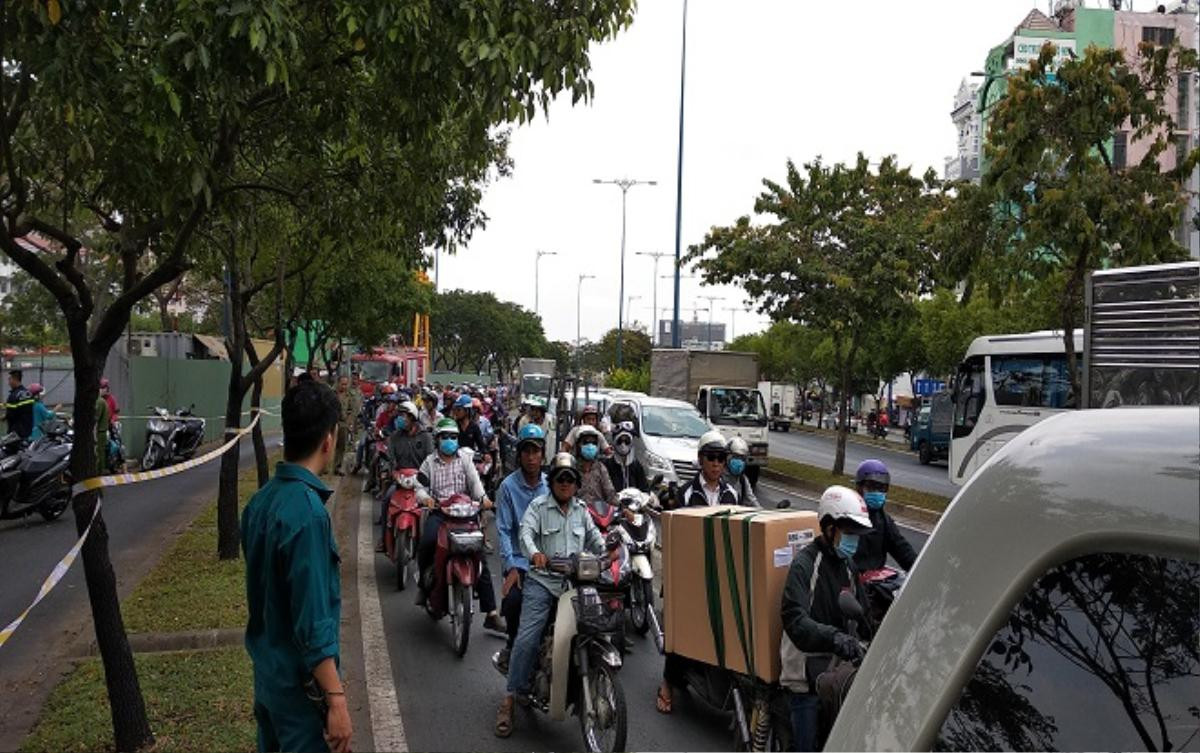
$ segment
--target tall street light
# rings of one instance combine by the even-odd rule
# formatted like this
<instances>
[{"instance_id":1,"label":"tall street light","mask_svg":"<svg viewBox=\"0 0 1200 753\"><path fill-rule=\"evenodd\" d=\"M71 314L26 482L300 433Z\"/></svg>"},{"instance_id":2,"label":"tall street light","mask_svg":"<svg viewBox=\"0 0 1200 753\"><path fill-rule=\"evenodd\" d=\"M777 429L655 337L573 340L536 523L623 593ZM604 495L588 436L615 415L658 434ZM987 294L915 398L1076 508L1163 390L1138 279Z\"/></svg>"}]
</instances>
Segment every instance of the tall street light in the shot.
<instances>
[{"instance_id":1,"label":"tall street light","mask_svg":"<svg viewBox=\"0 0 1200 753\"><path fill-rule=\"evenodd\" d=\"M540 290L539 279L539 271L540 261L543 256L557 255L557 252L551 251L537 251L535 259L535 315L539 313L539 294Z\"/></svg>"},{"instance_id":2,"label":"tall street light","mask_svg":"<svg viewBox=\"0 0 1200 753\"><path fill-rule=\"evenodd\" d=\"M578 275L577 298L577 334L575 350L576 369L578 372L580 363L579 354L581 343L581 291L583 281L587 279L595 279L595 275L585 274Z\"/></svg>"},{"instance_id":3,"label":"tall street light","mask_svg":"<svg viewBox=\"0 0 1200 753\"><path fill-rule=\"evenodd\" d=\"M621 367L623 363L623 336L624 288L625 276L624 271L626 236L626 210L627 196L629 189L637 185L657 185L656 181L625 178L608 180L598 179L593 179L593 184L608 185L614 185L620 188L622 193L622 218L621 241L620 274L620 282L618 304L617 366Z\"/></svg>"},{"instance_id":4,"label":"tall street light","mask_svg":"<svg viewBox=\"0 0 1200 753\"><path fill-rule=\"evenodd\" d=\"M698 296L709 301L708 312L709 312L708 329L708 334L707 338L708 342L708 350L713 350L712 330L713 314L713 304L716 302L723 302L723 297L715 296Z\"/></svg>"},{"instance_id":5,"label":"tall street light","mask_svg":"<svg viewBox=\"0 0 1200 753\"><path fill-rule=\"evenodd\" d=\"M675 230L674 305L672 335L672 348L680 348L679 326L680 322L680 303L681 227L682 195L682 179L684 136L686 45L687 0L683 0L682 33L680 81L679 126L677 160L677 184Z\"/></svg>"},{"instance_id":6,"label":"tall street light","mask_svg":"<svg viewBox=\"0 0 1200 753\"><path fill-rule=\"evenodd\" d=\"M636 256L647 256L653 259L654 266L652 280L653 294L652 292L653 320L651 328L652 345L654 341L654 334L657 330L658 322L657 287L657 280L660 278L657 271L659 259L671 255L666 252L636 252Z\"/></svg>"},{"instance_id":7,"label":"tall street light","mask_svg":"<svg viewBox=\"0 0 1200 753\"><path fill-rule=\"evenodd\" d=\"M735 331L736 320L735 318L737 312L746 312L746 309L739 307L726 307L723 309L731 314L731 322L730 341L736 338Z\"/></svg>"}]
</instances>

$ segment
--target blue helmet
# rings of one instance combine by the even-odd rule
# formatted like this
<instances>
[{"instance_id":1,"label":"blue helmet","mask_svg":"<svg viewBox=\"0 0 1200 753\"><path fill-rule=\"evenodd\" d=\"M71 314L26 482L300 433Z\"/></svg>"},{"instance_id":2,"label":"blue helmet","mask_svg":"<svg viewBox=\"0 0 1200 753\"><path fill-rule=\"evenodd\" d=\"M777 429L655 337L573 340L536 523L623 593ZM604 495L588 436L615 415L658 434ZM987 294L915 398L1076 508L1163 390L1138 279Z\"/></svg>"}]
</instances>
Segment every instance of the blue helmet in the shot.
<instances>
[{"instance_id":1,"label":"blue helmet","mask_svg":"<svg viewBox=\"0 0 1200 753\"><path fill-rule=\"evenodd\" d=\"M855 475L855 479L856 485L861 485L867 481L871 481L885 485L890 485L890 473L887 467L881 460L875 459L867 459L858 465Z\"/></svg>"},{"instance_id":2,"label":"blue helmet","mask_svg":"<svg viewBox=\"0 0 1200 753\"><path fill-rule=\"evenodd\" d=\"M533 443L544 450L545 446L545 432L538 424L528 423L520 429L518 433L517 449L519 453L525 443Z\"/></svg>"},{"instance_id":3,"label":"blue helmet","mask_svg":"<svg viewBox=\"0 0 1200 753\"><path fill-rule=\"evenodd\" d=\"M472 407L472 397L468 394L461 394L455 401L452 407L455 408L462 408L470 411Z\"/></svg>"}]
</instances>

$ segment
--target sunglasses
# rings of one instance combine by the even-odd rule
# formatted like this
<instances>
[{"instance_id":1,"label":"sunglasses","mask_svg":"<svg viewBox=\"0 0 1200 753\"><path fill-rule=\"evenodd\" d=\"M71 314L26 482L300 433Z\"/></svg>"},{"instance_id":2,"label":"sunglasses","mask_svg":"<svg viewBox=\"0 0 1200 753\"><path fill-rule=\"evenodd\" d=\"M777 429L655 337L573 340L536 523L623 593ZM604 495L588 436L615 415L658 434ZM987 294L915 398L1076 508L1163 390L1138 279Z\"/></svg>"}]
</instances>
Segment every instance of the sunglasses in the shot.
<instances>
[{"instance_id":1,"label":"sunglasses","mask_svg":"<svg viewBox=\"0 0 1200 753\"><path fill-rule=\"evenodd\" d=\"M566 484L575 485L576 483L575 478L569 474L560 474L551 480L551 484Z\"/></svg>"},{"instance_id":2,"label":"sunglasses","mask_svg":"<svg viewBox=\"0 0 1200 753\"><path fill-rule=\"evenodd\" d=\"M717 452L708 452L702 454L702 458L707 461L724 463L726 459L726 454Z\"/></svg>"}]
</instances>

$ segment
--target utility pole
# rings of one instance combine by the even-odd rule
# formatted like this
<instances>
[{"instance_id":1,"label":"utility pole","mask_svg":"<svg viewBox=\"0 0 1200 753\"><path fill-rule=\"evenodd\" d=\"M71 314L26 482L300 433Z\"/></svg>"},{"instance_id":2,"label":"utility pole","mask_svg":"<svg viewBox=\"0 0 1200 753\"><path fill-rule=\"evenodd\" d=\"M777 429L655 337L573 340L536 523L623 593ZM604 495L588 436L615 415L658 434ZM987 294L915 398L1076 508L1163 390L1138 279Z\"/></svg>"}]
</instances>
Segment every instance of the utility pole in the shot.
<instances>
[{"instance_id":1,"label":"utility pole","mask_svg":"<svg viewBox=\"0 0 1200 753\"><path fill-rule=\"evenodd\" d=\"M680 308L678 295L676 295L675 304L673 308L672 333L670 347L676 348L681 347L680 342L680 338L673 333L677 330L681 324L682 320L680 316L681 311L686 310ZM664 275L660 279L669 279L675 281L677 294L679 287L679 281L686 279L694 279L696 275L680 275L677 268L674 274Z\"/></svg>"},{"instance_id":2,"label":"utility pole","mask_svg":"<svg viewBox=\"0 0 1200 753\"><path fill-rule=\"evenodd\" d=\"M540 284L539 271L540 261L543 256L557 255L557 252L551 251L537 251L535 257L535 315L539 314L539 300Z\"/></svg>"},{"instance_id":3,"label":"utility pole","mask_svg":"<svg viewBox=\"0 0 1200 753\"><path fill-rule=\"evenodd\" d=\"M593 184L608 185L615 185L621 189L622 195L622 215L620 265L620 281L618 303L617 367L621 367L623 363L622 347L623 343L624 282L625 278L624 270L626 239L626 212L627 196L629 189L637 185L657 185L656 180L642 180L625 178L611 180L593 179Z\"/></svg>"},{"instance_id":4,"label":"utility pole","mask_svg":"<svg viewBox=\"0 0 1200 753\"><path fill-rule=\"evenodd\" d=\"M638 252L634 255L652 257L654 266L653 269L652 284L653 290L652 294L653 320L651 328L652 345L656 345L656 335L658 327L657 283L659 276L657 271L659 259L671 255L666 252Z\"/></svg>"},{"instance_id":5,"label":"utility pole","mask_svg":"<svg viewBox=\"0 0 1200 753\"><path fill-rule=\"evenodd\" d=\"M581 324L581 297L582 282L587 279L595 279L595 275L580 274L578 278L577 295L577 335L575 347L576 372L580 371Z\"/></svg>"},{"instance_id":6,"label":"utility pole","mask_svg":"<svg viewBox=\"0 0 1200 753\"><path fill-rule=\"evenodd\" d=\"M731 341L736 338L735 327L735 321L736 313L740 311L745 312L745 309L737 307L727 307L723 309L731 314L731 327L729 339Z\"/></svg>"},{"instance_id":7,"label":"utility pole","mask_svg":"<svg viewBox=\"0 0 1200 753\"><path fill-rule=\"evenodd\" d=\"M680 291L681 239L682 181L684 138L686 46L687 0L683 0L682 33L680 80L679 128L677 158L677 184L675 230L674 305L672 335L672 347L680 348L680 337L678 331L680 323Z\"/></svg>"},{"instance_id":8,"label":"utility pole","mask_svg":"<svg viewBox=\"0 0 1200 753\"><path fill-rule=\"evenodd\" d=\"M708 342L708 350L713 350L712 330L713 312L713 302L723 301L723 298L718 296L701 296L699 297L709 301L708 314L709 312L708 329L708 334L707 338Z\"/></svg>"}]
</instances>

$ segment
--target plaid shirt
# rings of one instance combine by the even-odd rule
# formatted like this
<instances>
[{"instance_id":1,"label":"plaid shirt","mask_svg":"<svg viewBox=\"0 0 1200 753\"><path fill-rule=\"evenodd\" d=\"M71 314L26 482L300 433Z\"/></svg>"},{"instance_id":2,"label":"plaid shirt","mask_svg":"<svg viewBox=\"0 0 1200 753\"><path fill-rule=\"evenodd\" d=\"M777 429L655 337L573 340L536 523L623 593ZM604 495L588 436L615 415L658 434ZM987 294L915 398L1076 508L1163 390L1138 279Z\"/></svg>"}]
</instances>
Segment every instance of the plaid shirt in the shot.
<instances>
[{"instance_id":1,"label":"plaid shirt","mask_svg":"<svg viewBox=\"0 0 1200 753\"><path fill-rule=\"evenodd\" d=\"M439 453L435 452L428 456L422 464L420 469L430 481L430 486L427 492L436 500L444 500L457 493L465 494L477 502L484 497L484 489L474 465L469 456L459 453L448 461L444 460Z\"/></svg>"}]
</instances>

